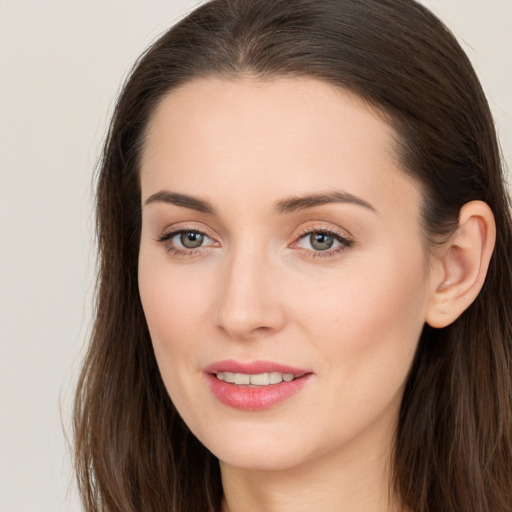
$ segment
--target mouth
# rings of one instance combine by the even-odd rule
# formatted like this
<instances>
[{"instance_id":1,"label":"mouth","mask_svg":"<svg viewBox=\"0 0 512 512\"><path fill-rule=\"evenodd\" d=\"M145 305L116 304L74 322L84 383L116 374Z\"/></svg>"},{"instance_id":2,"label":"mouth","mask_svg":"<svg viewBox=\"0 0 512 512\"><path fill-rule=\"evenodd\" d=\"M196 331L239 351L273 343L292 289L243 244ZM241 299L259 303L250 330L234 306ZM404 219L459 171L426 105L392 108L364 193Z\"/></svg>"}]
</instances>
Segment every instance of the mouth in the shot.
<instances>
[{"instance_id":1,"label":"mouth","mask_svg":"<svg viewBox=\"0 0 512 512\"><path fill-rule=\"evenodd\" d=\"M295 395L305 387L313 373L306 370L270 362L264 362L243 363L230 360L216 363L204 369L212 394L222 403L230 407L244 411L259 411L273 407Z\"/></svg>"},{"instance_id":2,"label":"mouth","mask_svg":"<svg viewBox=\"0 0 512 512\"><path fill-rule=\"evenodd\" d=\"M214 374L216 378L222 381L239 386L250 387L263 387L275 385L285 382L291 382L304 376L306 374L304 373L296 375L292 373L270 372L259 373L255 374L237 373L227 371L223 372L222 371Z\"/></svg>"}]
</instances>

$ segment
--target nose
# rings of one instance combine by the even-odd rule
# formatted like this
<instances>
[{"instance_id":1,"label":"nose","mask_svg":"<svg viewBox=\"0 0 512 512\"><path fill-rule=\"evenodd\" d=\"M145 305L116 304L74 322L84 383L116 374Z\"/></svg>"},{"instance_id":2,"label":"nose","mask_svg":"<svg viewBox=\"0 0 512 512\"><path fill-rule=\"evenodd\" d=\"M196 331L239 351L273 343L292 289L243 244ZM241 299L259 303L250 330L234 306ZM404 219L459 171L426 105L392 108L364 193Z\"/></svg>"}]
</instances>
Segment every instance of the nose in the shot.
<instances>
[{"instance_id":1,"label":"nose","mask_svg":"<svg viewBox=\"0 0 512 512\"><path fill-rule=\"evenodd\" d=\"M241 340L274 333L282 329L286 321L280 286L279 271L275 264L260 251L252 251L247 250L234 253L225 263L224 271L218 276L221 282L216 314L217 326L232 338Z\"/></svg>"}]
</instances>

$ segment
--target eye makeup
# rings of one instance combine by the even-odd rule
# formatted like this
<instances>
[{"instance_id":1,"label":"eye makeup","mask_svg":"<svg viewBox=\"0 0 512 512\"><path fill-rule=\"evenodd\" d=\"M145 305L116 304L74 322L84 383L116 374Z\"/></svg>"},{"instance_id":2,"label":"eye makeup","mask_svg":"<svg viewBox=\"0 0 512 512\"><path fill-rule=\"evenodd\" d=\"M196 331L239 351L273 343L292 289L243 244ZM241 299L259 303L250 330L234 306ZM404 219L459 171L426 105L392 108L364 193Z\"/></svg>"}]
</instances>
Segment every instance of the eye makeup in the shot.
<instances>
[{"instance_id":1,"label":"eye makeup","mask_svg":"<svg viewBox=\"0 0 512 512\"><path fill-rule=\"evenodd\" d=\"M324 258L335 257L346 251L352 247L354 241L340 231L322 226L314 225L302 229L295 235L295 239L288 247L301 252L302 256L309 258ZM206 232L195 227L188 227L184 226L164 233L155 240L164 245L166 251L174 257L185 258L191 258L199 256L212 249L220 247L219 243L214 238L209 236Z\"/></svg>"},{"instance_id":2,"label":"eye makeup","mask_svg":"<svg viewBox=\"0 0 512 512\"><path fill-rule=\"evenodd\" d=\"M168 253L176 257L193 257L201 254L213 247L218 247L221 245L204 232L196 228L188 228L184 227L182 228L173 230L162 235L155 240L163 245ZM205 245L207 241L212 242Z\"/></svg>"},{"instance_id":3,"label":"eye makeup","mask_svg":"<svg viewBox=\"0 0 512 512\"><path fill-rule=\"evenodd\" d=\"M300 230L297 236L298 240L292 243L290 247L302 251L304 256L312 258L325 258L337 256L351 248L353 244L353 240L347 237L346 235L335 229L322 226L309 226ZM312 248L307 248L300 245L301 241L307 243Z\"/></svg>"}]
</instances>

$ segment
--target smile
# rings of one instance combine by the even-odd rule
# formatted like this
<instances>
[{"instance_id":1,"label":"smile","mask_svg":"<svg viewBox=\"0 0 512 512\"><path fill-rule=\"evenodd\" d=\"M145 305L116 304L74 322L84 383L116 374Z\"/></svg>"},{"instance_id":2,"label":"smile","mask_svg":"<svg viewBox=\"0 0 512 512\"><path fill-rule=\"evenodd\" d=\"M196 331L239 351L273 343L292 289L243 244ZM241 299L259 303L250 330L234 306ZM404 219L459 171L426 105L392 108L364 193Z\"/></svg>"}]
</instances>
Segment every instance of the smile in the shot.
<instances>
[{"instance_id":1,"label":"smile","mask_svg":"<svg viewBox=\"0 0 512 512\"><path fill-rule=\"evenodd\" d=\"M217 380L218 379L228 383L232 383L237 385L250 386L266 386L278 384L282 382L290 382L302 376L303 375L295 375L291 373L269 372L254 374L250 374L227 372L220 372L216 373Z\"/></svg>"},{"instance_id":2,"label":"smile","mask_svg":"<svg viewBox=\"0 0 512 512\"><path fill-rule=\"evenodd\" d=\"M273 407L297 394L309 381L313 372L276 363L261 361L250 363L243 363L236 361L230 360L216 363L204 369L211 392L221 403L230 407L244 411L260 411Z\"/></svg>"}]
</instances>

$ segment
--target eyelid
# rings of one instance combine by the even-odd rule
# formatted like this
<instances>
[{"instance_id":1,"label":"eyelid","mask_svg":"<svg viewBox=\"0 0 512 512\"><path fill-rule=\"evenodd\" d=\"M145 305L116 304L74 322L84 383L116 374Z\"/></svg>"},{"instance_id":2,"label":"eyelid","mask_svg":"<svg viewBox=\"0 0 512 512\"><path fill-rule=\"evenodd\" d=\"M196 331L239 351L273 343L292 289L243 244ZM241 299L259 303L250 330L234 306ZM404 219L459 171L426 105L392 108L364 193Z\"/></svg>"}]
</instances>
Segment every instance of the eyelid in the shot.
<instances>
[{"instance_id":1,"label":"eyelid","mask_svg":"<svg viewBox=\"0 0 512 512\"><path fill-rule=\"evenodd\" d=\"M156 241L162 241L168 240L177 234L182 232L191 231L197 232L217 242L217 238L211 231L211 230L203 226L199 226L193 223L178 223L167 227L161 231L161 234L157 236Z\"/></svg>"},{"instance_id":2,"label":"eyelid","mask_svg":"<svg viewBox=\"0 0 512 512\"><path fill-rule=\"evenodd\" d=\"M302 228L295 234L295 238L290 247L301 252L307 257L313 258L322 257L334 257L351 248L354 242L352 235L350 235L348 231L331 225L327 226L324 224L315 223L306 226ZM302 240L308 236L316 233L324 233L333 236L339 243L339 245L333 248L324 250L323 251L298 247L297 244Z\"/></svg>"},{"instance_id":3,"label":"eyelid","mask_svg":"<svg viewBox=\"0 0 512 512\"><path fill-rule=\"evenodd\" d=\"M313 233L328 233L347 241L352 242L355 240L351 233L347 230L331 224L329 223L317 223L306 224L308 225L301 227L295 235L294 234L295 238L300 238Z\"/></svg>"},{"instance_id":4,"label":"eyelid","mask_svg":"<svg viewBox=\"0 0 512 512\"><path fill-rule=\"evenodd\" d=\"M328 257L337 255L342 252L350 249L354 242L353 238L347 230L329 224L321 223L314 223L302 227L295 233L293 242L289 246L289 247L302 252L306 257ZM156 238L155 241L164 245L167 251L177 256L188 257L198 255L215 247L219 247L220 244L214 235L210 234L210 230L188 223L181 225L173 225L164 230L161 235ZM306 237L316 233L324 233L334 237L340 244L333 248L322 250L310 249L298 246L298 243ZM186 231L199 233L212 242L210 243L193 248L182 247L171 242L172 238Z\"/></svg>"},{"instance_id":5,"label":"eyelid","mask_svg":"<svg viewBox=\"0 0 512 512\"><path fill-rule=\"evenodd\" d=\"M184 228L173 231L171 231L163 235L156 240L159 242L166 242L173 239L176 236L180 234L186 232L193 232L198 233L204 237L215 242L217 242L215 240L211 238L208 234L196 229L182 229Z\"/></svg>"},{"instance_id":6,"label":"eyelid","mask_svg":"<svg viewBox=\"0 0 512 512\"><path fill-rule=\"evenodd\" d=\"M212 248L220 245L214 236L210 234L208 229L204 229L190 224L185 224L181 225L174 225L169 227L165 230L154 240L158 243L162 244L169 253L177 257L191 257L199 255ZM171 242L173 238L183 232L195 232L199 233L213 242L196 248L187 248L176 245Z\"/></svg>"}]
</instances>

